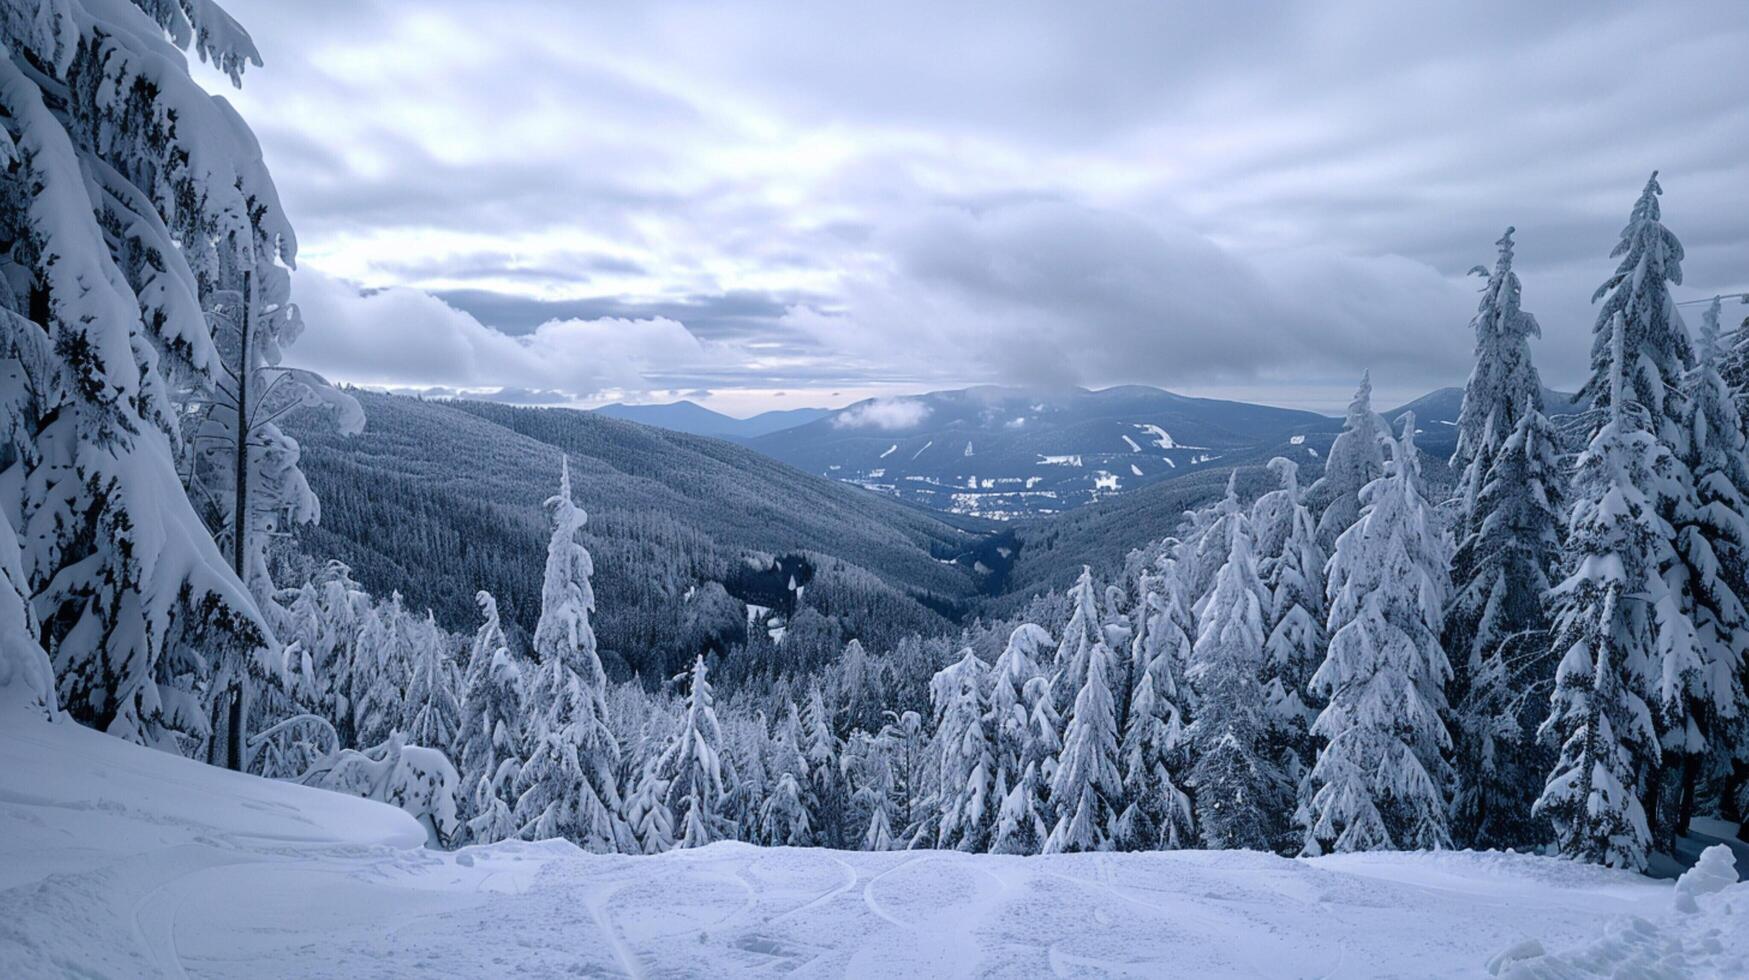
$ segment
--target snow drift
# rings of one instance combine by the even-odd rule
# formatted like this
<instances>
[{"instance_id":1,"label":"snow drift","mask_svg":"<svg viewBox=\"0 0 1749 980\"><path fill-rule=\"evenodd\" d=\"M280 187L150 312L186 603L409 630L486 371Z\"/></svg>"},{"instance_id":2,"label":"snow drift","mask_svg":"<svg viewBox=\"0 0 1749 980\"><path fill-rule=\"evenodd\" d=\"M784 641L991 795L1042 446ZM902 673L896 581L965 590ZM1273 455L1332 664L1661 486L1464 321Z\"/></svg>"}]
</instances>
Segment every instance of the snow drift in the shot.
<instances>
[{"instance_id":1,"label":"snow drift","mask_svg":"<svg viewBox=\"0 0 1749 980\"><path fill-rule=\"evenodd\" d=\"M1565 861L1502 853L1372 854L1293 860L1258 853L1191 851L1018 858L931 851L860 853L725 844L649 857L588 855L563 842L509 843L448 853L424 849L425 830L409 815L387 805L223 771L14 709L0 718L0 976L255 976L619 974L795 972L804 975L1373 975L1475 976L1489 963L1509 977L1603 976L1627 954L1693 976L1740 974L1747 964L1749 890L1715 859L1682 886ZM1677 912L1678 893L1698 910Z\"/></svg>"}]
</instances>

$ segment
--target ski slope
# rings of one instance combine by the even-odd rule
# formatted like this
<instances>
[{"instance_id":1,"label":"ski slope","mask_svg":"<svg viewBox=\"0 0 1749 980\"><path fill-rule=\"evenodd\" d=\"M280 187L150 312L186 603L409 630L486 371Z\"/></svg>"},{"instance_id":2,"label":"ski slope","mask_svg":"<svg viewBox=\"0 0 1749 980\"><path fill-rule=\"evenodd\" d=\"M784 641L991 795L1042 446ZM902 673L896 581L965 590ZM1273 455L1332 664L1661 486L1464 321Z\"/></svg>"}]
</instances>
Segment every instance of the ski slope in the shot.
<instances>
[{"instance_id":1,"label":"ski slope","mask_svg":"<svg viewBox=\"0 0 1749 980\"><path fill-rule=\"evenodd\" d=\"M1023 858L923 851L872 854L725 844L650 858L588 855L560 842L506 844L447 853L424 850L421 828L398 809L242 776L128 745L80 728L0 712L0 977L529 975L1068 976L1477 976L1504 950L1517 976L1576 976L1634 955L1677 956L1675 976L1742 975L1748 931L1733 905L1749 910L1749 884L1701 897L1704 915L1674 913L1672 884L1544 858L1490 854L1355 855L1298 861L1242 852L1184 852ZM1571 961L1535 954L1571 949Z\"/></svg>"}]
</instances>

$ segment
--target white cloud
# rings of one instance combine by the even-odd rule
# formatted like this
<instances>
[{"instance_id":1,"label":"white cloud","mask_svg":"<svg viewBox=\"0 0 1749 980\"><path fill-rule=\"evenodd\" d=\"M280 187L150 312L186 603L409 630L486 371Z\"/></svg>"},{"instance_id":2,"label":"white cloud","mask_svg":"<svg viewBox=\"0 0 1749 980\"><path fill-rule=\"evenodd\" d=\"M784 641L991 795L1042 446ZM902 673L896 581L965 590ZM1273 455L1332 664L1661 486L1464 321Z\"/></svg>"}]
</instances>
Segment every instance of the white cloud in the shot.
<instances>
[{"instance_id":1,"label":"white cloud","mask_svg":"<svg viewBox=\"0 0 1749 980\"><path fill-rule=\"evenodd\" d=\"M914 399L895 398L891 399L877 399L860 403L833 417L833 427L851 429L868 428L891 431L913 428L921 424L930 415L930 407L924 402Z\"/></svg>"},{"instance_id":2,"label":"white cloud","mask_svg":"<svg viewBox=\"0 0 1749 980\"><path fill-rule=\"evenodd\" d=\"M417 289L395 288L362 292L348 283L306 268L294 275L293 295L306 321L304 334L288 353L288 360L341 381L378 386L445 386L474 389L496 387L561 391L580 398L609 389L646 389L656 386L653 375L721 363L727 352L703 345L680 323L668 318L636 319L553 320L520 337L507 335Z\"/></svg>"}]
</instances>

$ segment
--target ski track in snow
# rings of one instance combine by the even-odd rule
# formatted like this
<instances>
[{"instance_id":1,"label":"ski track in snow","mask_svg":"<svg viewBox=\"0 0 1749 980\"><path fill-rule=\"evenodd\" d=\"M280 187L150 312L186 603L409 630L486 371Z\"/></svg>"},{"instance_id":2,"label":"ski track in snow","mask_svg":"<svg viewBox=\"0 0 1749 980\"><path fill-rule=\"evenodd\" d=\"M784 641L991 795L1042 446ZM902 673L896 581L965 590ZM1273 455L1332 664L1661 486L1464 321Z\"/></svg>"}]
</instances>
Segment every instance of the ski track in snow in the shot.
<instances>
[{"instance_id":1,"label":"ski track in snow","mask_svg":"<svg viewBox=\"0 0 1749 980\"><path fill-rule=\"evenodd\" d=\"M1664 922L1670 884L1540 857L1492 854L1346 855L1300 861L1256 853L1195 851L1019 857L936 851L869 853L721 844L651 857L587 854L563 842L509 843L445 854L419 848L417 827L400 811L331 794L239 777L68 726L47 739L22 737L17 724L0 716L0 769L17 782L0 794L0 977L337 977L415 975L502 976L1196 976L1476 976L1492 955L1532 937L1553 951L1579 947L1628 914ZM1747 957L1749 930L1718 924L1730 956Z\"/></svg>"}]
</instances>

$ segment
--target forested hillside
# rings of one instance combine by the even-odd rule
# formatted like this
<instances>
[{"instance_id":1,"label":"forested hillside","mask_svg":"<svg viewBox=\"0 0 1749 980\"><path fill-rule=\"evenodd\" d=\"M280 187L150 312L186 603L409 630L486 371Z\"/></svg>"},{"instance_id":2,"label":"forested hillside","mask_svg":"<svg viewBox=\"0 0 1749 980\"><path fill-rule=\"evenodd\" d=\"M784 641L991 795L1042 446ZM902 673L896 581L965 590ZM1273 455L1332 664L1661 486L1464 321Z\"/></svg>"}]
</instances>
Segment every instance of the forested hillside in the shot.
<instances>
[{"instance_id":1,"label":"forested hillside","mask_svg":"<svg viewBox=\"0 0 1749 980\"><path fill-rule=\"evenodd\" d=\"M322 522L298 531L303 553L345 561L373 593L400 589L410 609L432 609L441 625L468 632L478 623L473 594L482 588L497 596L506 622L531 631L539 611L539 588L548 527L541 505L557 483L561 455L569 456L577 501L590 515L583 537L596 560L597 626L605 652L647 651L629 660L667 659L658 652L688 645L700 630L732 633L734 610L718 610L711 624L685 623L688 591L709 582L725 583L734 594L756 565L793 552L830 576L811 583L817 593L837 597L837 613L881 633L942 629L946 624L926 604L948 609L976 594L978 577L951 562L976 542L978 535L939 522L923 511L798 471L735 445L574 411L520 408L484 403L428 401L358 392L368 423L361 435L342 435L313 416L295 416L287 427L302 444L302 465L322 503Z\"/></svg>"}]
</instances>

